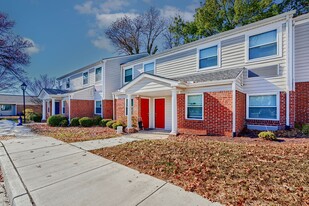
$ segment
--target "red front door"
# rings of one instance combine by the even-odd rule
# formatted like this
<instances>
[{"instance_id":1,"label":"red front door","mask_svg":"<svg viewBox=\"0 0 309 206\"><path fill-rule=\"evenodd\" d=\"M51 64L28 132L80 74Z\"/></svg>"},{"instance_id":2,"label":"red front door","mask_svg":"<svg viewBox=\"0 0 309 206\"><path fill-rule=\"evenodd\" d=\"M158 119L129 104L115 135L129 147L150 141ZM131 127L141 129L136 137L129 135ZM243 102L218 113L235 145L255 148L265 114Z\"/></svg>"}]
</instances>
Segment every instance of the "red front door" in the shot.
<instances>
[{"instance_id":1,"label":"red front door","mask_svg":"<svg viewBox=\"0 0 309 206\"><path fill-rule=\"evenodd\" d=\"M141 116L143 124L144 129L148 129L149 127L149 99L146 99L142 98L141 101Z\"/></svg>"},{"instance_id":2,"label":"red front door","mask_svg":"<svg viewBox=\"0 0 309 206\"><path fill-rule=\"evenodd\" d=\"M165 100L164 98L162 99L155 99L155 128L163 128L164 130L165 126Z\"/></svg>"}]
</instances>

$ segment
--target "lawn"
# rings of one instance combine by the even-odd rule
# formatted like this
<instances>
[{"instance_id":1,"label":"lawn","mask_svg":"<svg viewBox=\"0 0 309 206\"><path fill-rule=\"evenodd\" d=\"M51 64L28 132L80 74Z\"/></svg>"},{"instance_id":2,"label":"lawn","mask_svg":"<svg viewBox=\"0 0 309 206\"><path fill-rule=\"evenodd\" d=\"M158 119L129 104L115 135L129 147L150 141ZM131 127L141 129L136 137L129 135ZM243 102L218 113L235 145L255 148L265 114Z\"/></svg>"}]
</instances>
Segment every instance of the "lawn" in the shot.
<instances>
[{"instance_id":1,"label":"lawn","mask_svg":"<svg viewBox=\"0 0 309 206\"><path fill-rule=\"evenodd\" d=\"M46 124L38 123L40 124L34 124L28 125L32 130L34 132L41 135L53 137L57 139L68 143L75 142L100 139L105 139L114 137L118 136L115 130L107 127L101 127L97 126L91 127L51 127Z\"/></svg>"},{"instance_id":2,"label":"lawn","mask_svg":"<svg viewBox=\"0 0 309 206\"><path fill-rule=\"evenodd\" d=\"M271 142L255 139L246 138L204 137L191 137L182 136L174 138L169 138L165 140L142 141L129 143L109 148L95 150L92 152L145 173L170 182L181 187L189 191L193 191L213 201L228 205L309 205L309 139L286 139L279 142Z\"/></svg>"}]
</instances>

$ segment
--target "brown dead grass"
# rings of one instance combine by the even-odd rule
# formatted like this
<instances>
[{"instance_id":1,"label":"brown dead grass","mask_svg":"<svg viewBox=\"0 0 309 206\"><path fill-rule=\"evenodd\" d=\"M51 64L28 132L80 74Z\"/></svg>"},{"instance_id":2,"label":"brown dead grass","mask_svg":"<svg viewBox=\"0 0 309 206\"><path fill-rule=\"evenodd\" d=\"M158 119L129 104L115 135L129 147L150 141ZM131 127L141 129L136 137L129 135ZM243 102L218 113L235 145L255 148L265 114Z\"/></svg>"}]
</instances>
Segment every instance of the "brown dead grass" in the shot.
<instances>
[{"instance_id":1,"label":"brown dead grass","mask_svg":"<svg viewBox=\"0 0 309 206\"><path fill-rule=\"evenodd\" d=\"M100 126L85 128L87 127L51 127L46 124L30 124L32 125L28 125L31 129L34 132L41 135L53 137L59 140L70 143L75 142L100 139L105 139L114 137L118 136L115 130L110 128L104 127L98 127Z\"/></svg>"},{"instance_id":2,"label":"brown dead grass","mask_svg":"<svg viewBox=\"0 0 309 206\"><path fill-rule=\"evenodd\" d=\"M271 142L248 138L202 137L193 137L181 136L174 138L169 138L165 140L141 141L93 151L94 153L138 170L142 172L173 183L189 191L194 191L208 199L228 205L309 205L309 139L284 139L280 142Z\"/></svg>"}]
</instances>

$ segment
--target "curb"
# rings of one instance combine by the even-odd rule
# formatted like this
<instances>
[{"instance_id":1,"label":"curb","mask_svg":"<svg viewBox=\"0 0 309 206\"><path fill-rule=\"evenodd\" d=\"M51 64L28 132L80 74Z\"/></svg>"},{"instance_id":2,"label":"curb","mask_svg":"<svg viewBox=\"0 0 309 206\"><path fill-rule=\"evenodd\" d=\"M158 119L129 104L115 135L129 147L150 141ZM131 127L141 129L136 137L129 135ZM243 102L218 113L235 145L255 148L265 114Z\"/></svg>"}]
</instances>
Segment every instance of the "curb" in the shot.
<instances>
[{"instance_id":1,"label":"curb","mask_svg":"<svg viewBox=\"0 0 309 206\"><path fill-rule=\"evenodd\" d=\"M1 142L0 147L0 164L4 179L4 183L8 197L11 206L33 206L29 194L28 194L26 189L23 184L23 183L13 165L4 147Z\"/></svg>"}]
</instances>

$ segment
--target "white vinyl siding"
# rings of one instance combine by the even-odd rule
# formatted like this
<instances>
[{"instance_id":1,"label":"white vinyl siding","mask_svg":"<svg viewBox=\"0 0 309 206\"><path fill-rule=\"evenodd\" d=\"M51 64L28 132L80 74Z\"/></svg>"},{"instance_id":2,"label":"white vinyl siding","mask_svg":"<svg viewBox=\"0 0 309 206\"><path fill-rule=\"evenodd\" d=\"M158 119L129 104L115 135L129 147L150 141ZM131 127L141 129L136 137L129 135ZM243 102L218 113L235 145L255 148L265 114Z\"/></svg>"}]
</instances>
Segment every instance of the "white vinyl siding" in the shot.
<instances>
[{"instance_id":1,"label":"white vinyl siding","mask_svg":"<svg viewBox=\"0 0 309 206\"><path fill-rule=\"evenodd\" d=\"M247 119L266 120L278 120L279 118L279 111L280 113L279 106L279 94L275 93L273 94L251 94L247 95Z\"/></svg>"},{"instance_id":2,"label":"white vinyl siding","mask_svg":"<svg viewBox=\"0 0 309 206\"><path fill-rule=\"evenodd\" d=\"M309 32L309 22L306 23L295 25L295 81L298 82L309 82Z\"/></svg>"}]
</instances>

